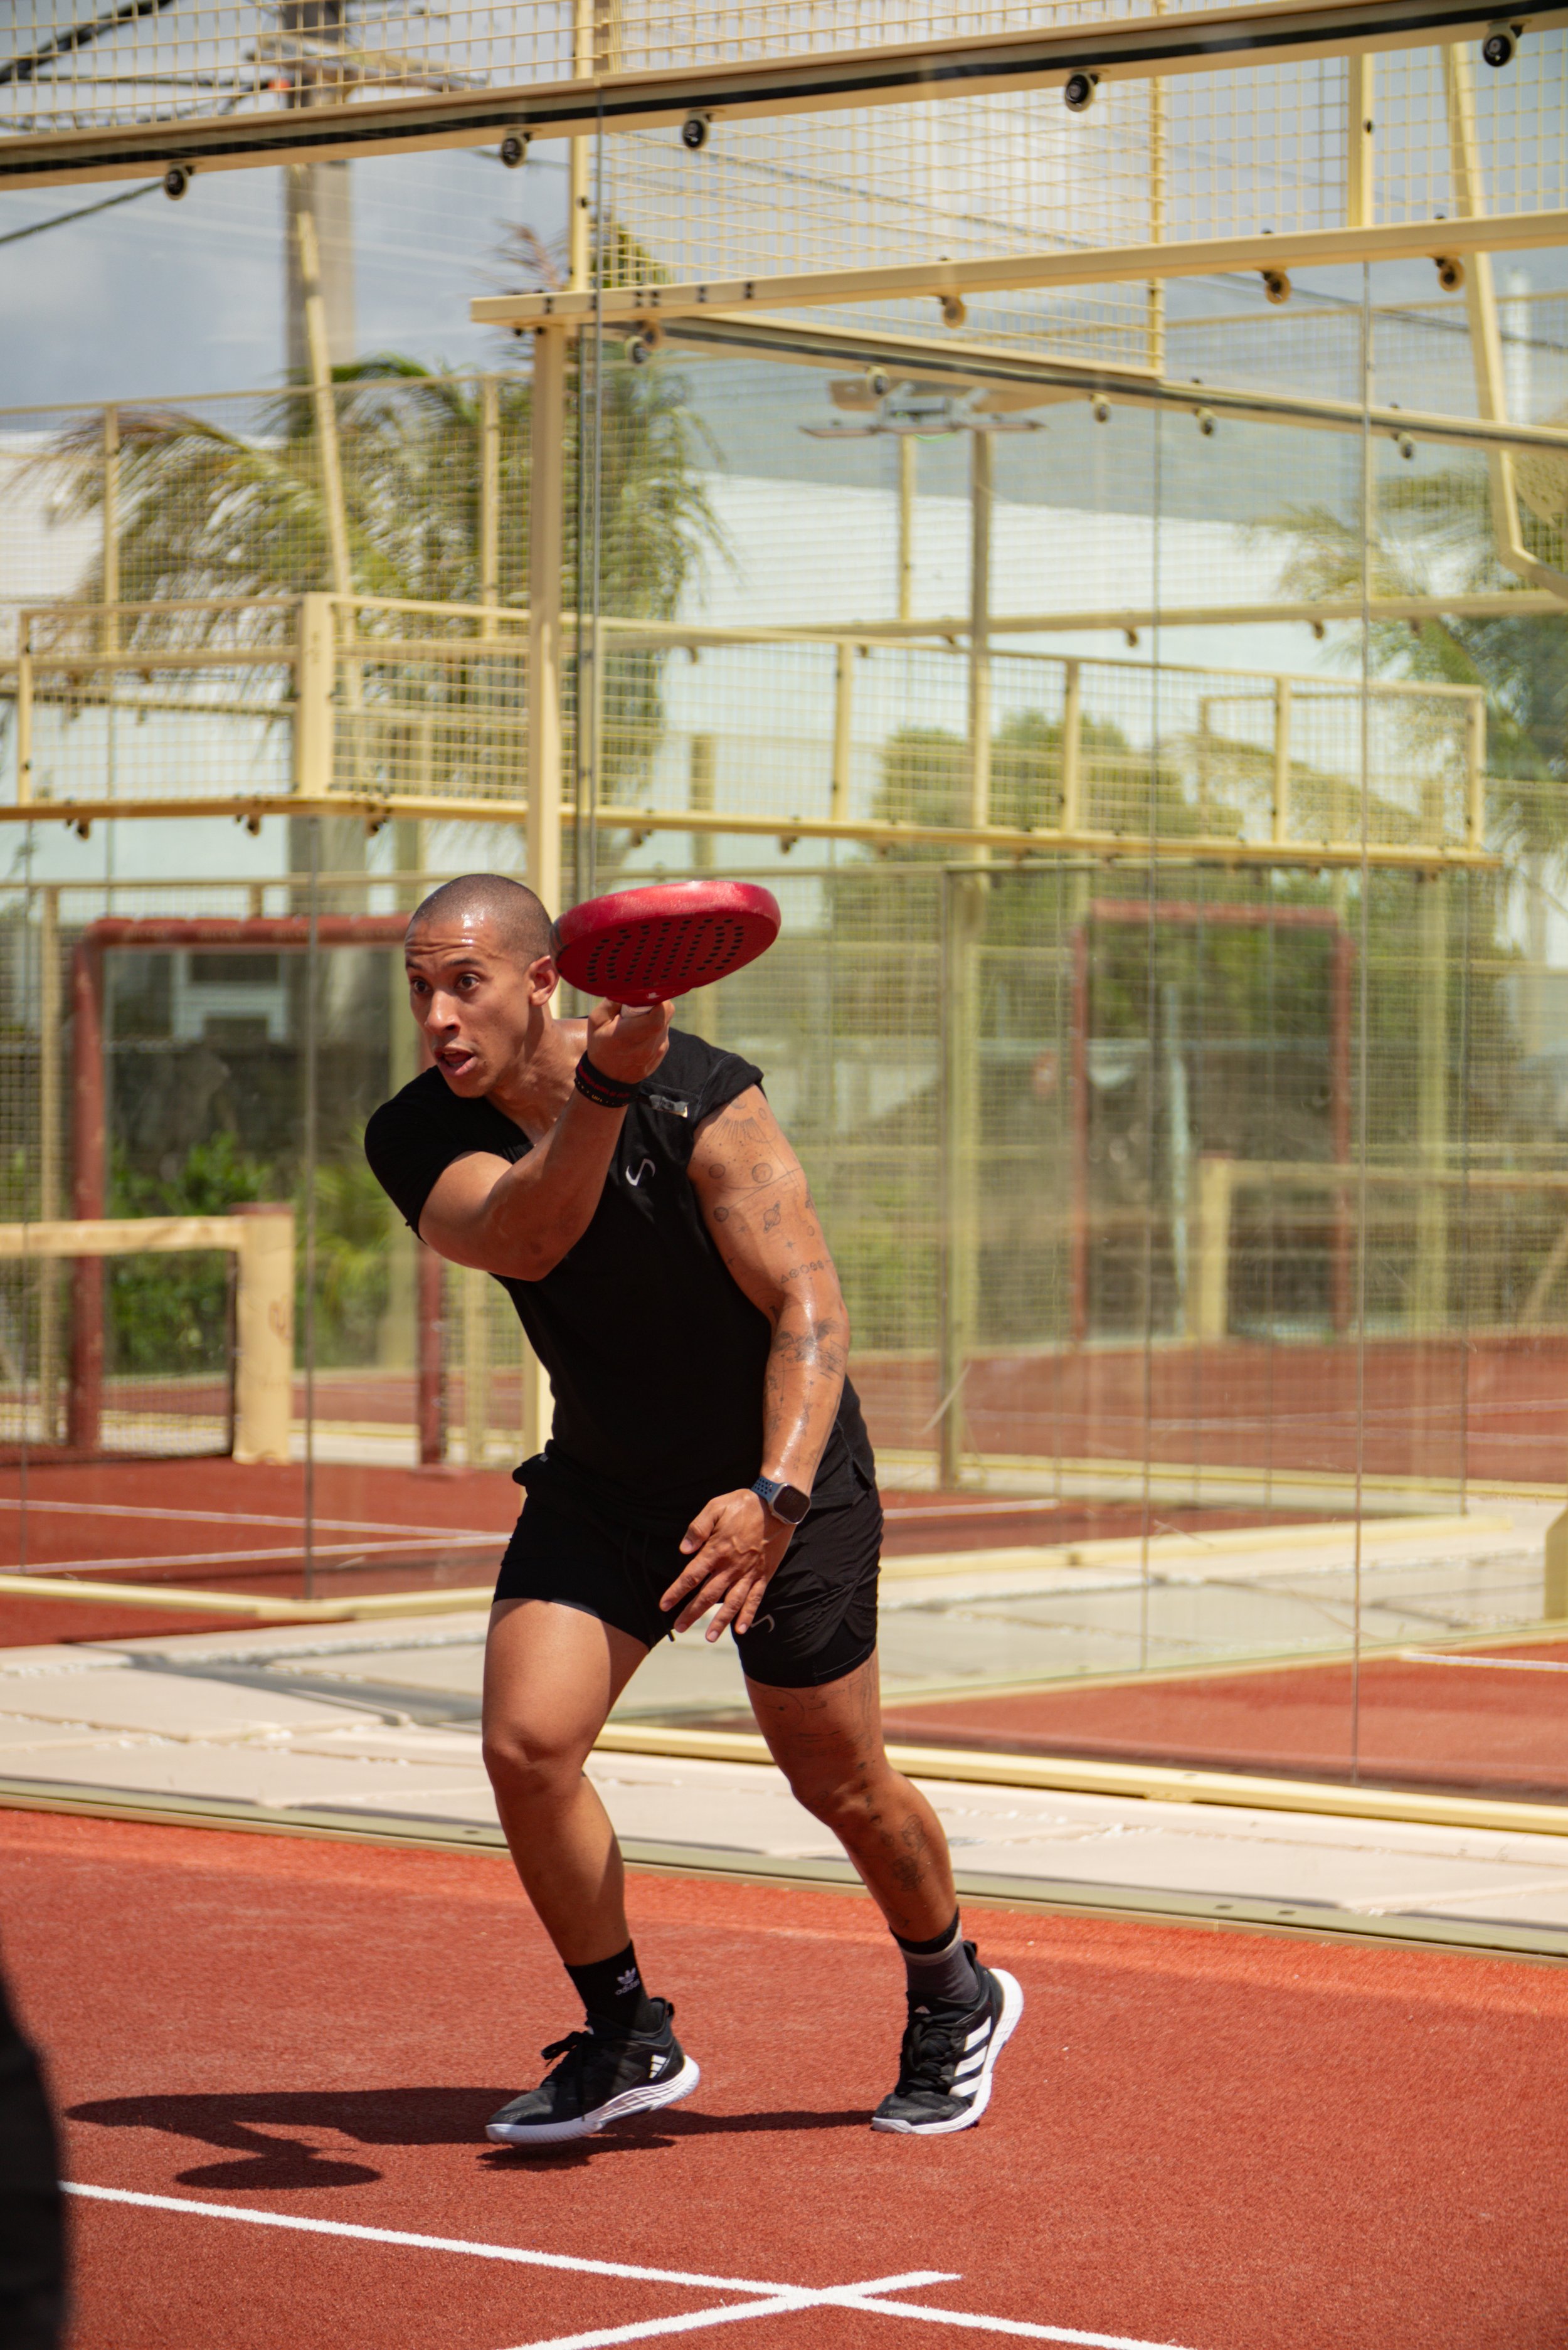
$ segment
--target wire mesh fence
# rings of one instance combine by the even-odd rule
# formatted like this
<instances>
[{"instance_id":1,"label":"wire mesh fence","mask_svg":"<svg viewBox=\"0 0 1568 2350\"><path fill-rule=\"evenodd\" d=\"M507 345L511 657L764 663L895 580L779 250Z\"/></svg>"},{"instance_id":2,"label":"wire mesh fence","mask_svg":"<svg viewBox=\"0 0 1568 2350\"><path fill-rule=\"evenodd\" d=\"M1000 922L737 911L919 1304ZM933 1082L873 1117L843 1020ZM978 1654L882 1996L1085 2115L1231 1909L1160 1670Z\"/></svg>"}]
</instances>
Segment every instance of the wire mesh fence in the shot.
<instances>
[{"instance_id":1,"label":"wire mesh fence","mask_svg":"<svg viewBox=\"0 0 1568 2350\"><path fill-rule=\"evenodd\" d=\"M1035 870L867 864L805 871L786 885L786 934L765 962L691 1002L683 1019L763 1067L771 1100L805 1160L844 1281L874 1434L901 1469L1028 1463L1046 1479L1096 1461L1156 1460L1195 1482L1254 1471L1455 1480L1454 1417L1430 1406L1434 1380L1459 1399L1479 1362L1516 1416L1471 1434L1480 1480L1559 1481L1560 1413L1530 1427L1524 1399L1568 1347L1568 1192L1557 1165L1555 1067L1529 1029L1531 976L1495 951L1510 906L1493 876L1175 876L1158 883L1072 862ZM117 914L104 962L100 1150L111 1220L222 1217L275 1201L292 1211L296 1288L292 1446L311 1433L330 1457L418 1458L432 1378L446 1459L509 1467L524 1439L527 1357L498 1286L450 1266L439 1289L440 1352L421 1351L420 1252L370 1179L358 1150L365 1117L411 1070L413 1029L400 1000L392 916L361 910L421 884L303 874L286 884L296 909L314 901L331 943L278 949L276 917L213 922L215 890L142 889L157 916ZM235 1319L229 1261L192 1245L182 1253L5 1263L3 1358L6 1444L82 1451L82 1297L91 1291L105 1319L97 1444L108 1454L222 1451L233 1444ZM55 1016L103 900L102 888L6 893L8 1232L79 1209L93 1111L78 1030L45 1054L43 956L55 957ZM1268 1408L1239 1405L1235 1381L1266 1364L1281 1392ZM1165 1386L1197 1383L1182 1411L1139 1394L1149 1364ZM171 915L197 942L167 944Z\"/></svg>"}]
</instances>

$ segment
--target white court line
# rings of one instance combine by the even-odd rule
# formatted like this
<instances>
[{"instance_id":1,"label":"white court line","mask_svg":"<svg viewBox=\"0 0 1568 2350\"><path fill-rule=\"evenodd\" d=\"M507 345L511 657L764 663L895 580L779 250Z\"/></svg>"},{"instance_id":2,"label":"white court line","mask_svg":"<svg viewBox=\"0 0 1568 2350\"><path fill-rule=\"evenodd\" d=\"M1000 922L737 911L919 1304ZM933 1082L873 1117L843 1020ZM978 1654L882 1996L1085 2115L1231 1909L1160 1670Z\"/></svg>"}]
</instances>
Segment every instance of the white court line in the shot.
<instances>
[{"instance_id":1,"label":"white court line","mask_svg":"<svg viewBox=\"0 0 1568 2350\"><path fill-rule=\"evenodd\" d=\"M303 1559L306 1546L303 1541L274 1548L240 1547L215 1554L98 1556L61 1562L45 1561L26 1571L38 1578L72 1575L87 1569L101 1573L113 1569L137 1569L234 1565ZM465 1534L434 1537L412 1535L399 1540L360 1544L345 1543L314 1545L313 1557L318 1561L335 1558L361 1558L413 1548L428 1548L435 1542L504 1548L504 1536Z\"/></svg>"},{"instance_id":2,"label":"white court line","mask_svg":"<svg viewBox=\"0 0 1568 2350\"><path fill-rule=\"evenodd\" d=\"M769 2297L789 2295L799 2289L775 2282L668 2271L624 2263L541 2252L531 2250L267 2211L242 2206L218 2206L197 2200L66 2181L62 2191L91 2199L287 2230L418 2249L427 2249L547 2269Z\"/></svg>"},{"instance_id":3,"label":"white court line","mask_svg":"<svg viewBox=\"0 0 1568 2350\"><path fill-rule=\"evenodd\" d=\"M950 2272L919 2272L837 2288L785 2290L774 2296L738 2306L732 2305L610 2328L596 2329L520 2346L520 2350L608 2350L608 2346L698 2330L711 2326L832 2305L859 2308L883 2306L901 2310L902 2304L876 2303L862 2297L892 2288L909 2289L933 2282L960 2281Z\"/></svg>"},{"instance_id":4,"label":"white court line","mask_svg":"<svg viewBox=\"0 0 1568 2350\"><path fill-rule=\"evenodd\" d=\"M0 1508L33 1513L85 1514L198 1523L298 1528L303 1532L305 1522L301 1516L223 1511L208 1511L115 1503L99 1503L0 1497ZM315 1525L338 1532L391 1534L403 1534L403 1527L387 1523L316 1517ZM435 1527L415 1527L412 1533L423 1536L451 1535L471 1541L500 1539L500 1535L472 1530Z\"/></svg>"},{"instance_id":5,"label":"white court line","mask_svg":"<svg viewBox=\"0 0 1568 2350\"><path fill-rule=\"evenodd\" d=\"M1181 2350L1181 2345L1156 2344L1143 2337L1129 2337L1012 2320L917 2303L885 2301L868 2297L856 2305L903 2317L910 2317L962 2328L1076 2345L1085 2345L1085 2350Z\"/></svg>"},{"instance_id":6,"label":"white court line","mask_svg":"<svg viewBox=\"0 0 1568 2350\"><path fill-rule=\"evenodd\" d=\"M739 2292L753 2297L747 2305L692 2313L627 2326L538 2340L523 2350L599 2350L599 2346L651 2338L815 2306L836 2305L991 2333L1078 2346L1078 2350L1180 2350L1180 2345L1007 2319L878 2298L879 2291L961 2280L952 2272L922 2272L819 2290L762 2281L670 2271L440 2237L123 2189L67 2182L62 2191L89 2199L400 2247L432 2250L545 2269L729 2293Z\"/></svg>"},{"instance_id":7,"label":"white court line","mask_svg":"<svg viewBox=\"0 0 1568 2350\"><path fill-rule=\"evenodd\" d=\"M1401 1660L1417 1661L1450 1666L1553 1673L1568 1673L1568 1663L1540 1659L1522 1659L1410 1650L1399 1651Z\"/></svg>"},{"instance_id":8,"label":"white court line","mask_svg":"<svg viewBox=\"0 0 1568 2350\"><path fill-rule=\"evenodd\" d=\"M676 2334L723 2324L831 2305L1044 2341L1083 2346L1083 2350L1179 2350L1179 2345L1153 2344L1147 2340L1010 2320L880 2298L882 2288L898 2286L908 2290L927 2282L956 2281L918 2274L907 2278L869 2281L867 2284L815 2291L803 2289L738 2307L731 2306L623 2326L539 2339L516 2350L610 2350L612 2345Z\"/></svg>"}]
</instances>

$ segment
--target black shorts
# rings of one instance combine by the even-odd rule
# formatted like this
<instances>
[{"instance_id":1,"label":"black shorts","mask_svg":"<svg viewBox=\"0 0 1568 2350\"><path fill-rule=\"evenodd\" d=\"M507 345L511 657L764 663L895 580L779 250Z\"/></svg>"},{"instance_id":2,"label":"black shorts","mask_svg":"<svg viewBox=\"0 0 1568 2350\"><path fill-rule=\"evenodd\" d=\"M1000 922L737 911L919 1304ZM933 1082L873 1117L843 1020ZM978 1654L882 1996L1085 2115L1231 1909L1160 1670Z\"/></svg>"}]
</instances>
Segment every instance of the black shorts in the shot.
<instances>
[{"instance_id":1,"label":"black shorts","mask_svg":"<svg viewBox=\"0 0 1568 2350\"><path fill-rule=\"evenodd\" d=\"M883 1523L879 1499L873 1489L846 1506L812 1512L794 1534L753 1627L735 1639L745 1673L760 1684L785 1688L819 1686L845 1677L867 1660L877 1646L877 1591ZM574 1607L619 1629L650 1648L671 1633L678 1610L664 1612L659 1598L689 1562L678 1541L580 1519L530 1493L504 1557L494 1599L537 1599Z\"/></svg>"}]
</instances>

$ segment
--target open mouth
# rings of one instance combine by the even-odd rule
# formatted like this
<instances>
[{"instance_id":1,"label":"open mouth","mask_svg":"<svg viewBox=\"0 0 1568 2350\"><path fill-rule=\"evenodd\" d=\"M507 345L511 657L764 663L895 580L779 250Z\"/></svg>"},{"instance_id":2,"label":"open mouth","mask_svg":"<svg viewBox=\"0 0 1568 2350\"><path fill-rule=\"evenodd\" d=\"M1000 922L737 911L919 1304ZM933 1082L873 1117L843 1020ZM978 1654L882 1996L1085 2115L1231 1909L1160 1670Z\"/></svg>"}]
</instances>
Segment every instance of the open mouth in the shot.
<instances>
[{"instance_id":1,"label":"open mouth","mask_svg":"<svg viewBox=\"0 0 1568 2350\"><path fill-rule=\"evenodd\" d=\"M444 1071L451 1076L461 1076L469 1073L478 1066L476 1055L466 1046L454 1045L439 1049L434 1057Z\"/></svg>"}]
</instances>

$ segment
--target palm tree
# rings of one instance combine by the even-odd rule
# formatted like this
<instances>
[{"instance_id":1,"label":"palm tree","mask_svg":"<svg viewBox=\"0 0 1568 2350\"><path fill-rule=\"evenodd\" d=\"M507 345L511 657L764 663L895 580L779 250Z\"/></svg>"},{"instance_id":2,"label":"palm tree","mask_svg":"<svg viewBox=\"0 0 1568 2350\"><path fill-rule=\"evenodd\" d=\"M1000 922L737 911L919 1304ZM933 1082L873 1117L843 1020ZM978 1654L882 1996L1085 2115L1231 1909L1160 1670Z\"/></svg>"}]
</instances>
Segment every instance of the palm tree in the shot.
<instances>
[{"instance_id":1,"label":"palm tree","mask_svg":"<svg viewBox=\"0 0 1568 2350\"><path fill-rule=\"evenodd\" d=\"M165 608L140 614L122 630L125 649L285 640L295 625L291 607L275 600L332 586L330 543L315 396L293 386L267 405L256 431L243 433L182 409L120 410L119 567L120 600ZM363 596L463 604L479 601L481 393L477 380L437 372L409 358L386 353L334 369L339 463L353 589ZM618 617L669 621L720 532L697 470L698 438L680 380L663 369L635 369L618 357L605 361L599 384L597 588L603 611ZM637 795L662 731L662 653L611 650L607 664L601 794L610 803ZM500 448L498 593L502 605L526 606L532 381L523 373L503 373L495 382ZM480 734L514 702L507 738L514 750L523 702L521 672L509 697L492 664L485 688L457 666L420 684L426 710L437 704L445 759L461 762L465 727ZM65 490L67 511L87 515L102 504L101 429L91 416L64 432L39 462ZM575 515L582 401L568 399L566 513ZM568 519L562 593L569 608L579 600L579 554ZM94 602L102 596L102 562L95 561L78 593ZM224 602L225 610L170 610L171 604ZM376 694L375 669L360 665L367 702ZM369 615L361 626L372 637L389 625Z\"/></svg>"},{"instance_id":2,"label":"palm tree","mask_svg":"<svg viewBox=\"0 0 1568 2350\"><path fill-rule=\"evenodd\" d=\"M1568 848L1568 798L1541 786L1568 780L1568 634L1561 615L1523 612L1489 617L1449 615L1417 621L1374 620L1370 631L1370 662L1381 672L1481 688L1488 709L1488 768L1493 785L1488 819L1494 839L1519 853L1562 857ZM1505 592L1520 584L1496 559L1489 481L1478 469L1379 483L1376 522L1365 550L1372 596L1399 598ZM1354 599L1362 590L1364 549L1360 527L1327 507L1287 507L1257 527L1290 542L1276 592L1293 600ZM1532 515L1526 531L1531 551L1545 562L1561 565L1564 554L1561 484L1524 473L1520 483Z\"/></svg>"}]
</instances>

